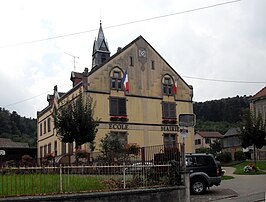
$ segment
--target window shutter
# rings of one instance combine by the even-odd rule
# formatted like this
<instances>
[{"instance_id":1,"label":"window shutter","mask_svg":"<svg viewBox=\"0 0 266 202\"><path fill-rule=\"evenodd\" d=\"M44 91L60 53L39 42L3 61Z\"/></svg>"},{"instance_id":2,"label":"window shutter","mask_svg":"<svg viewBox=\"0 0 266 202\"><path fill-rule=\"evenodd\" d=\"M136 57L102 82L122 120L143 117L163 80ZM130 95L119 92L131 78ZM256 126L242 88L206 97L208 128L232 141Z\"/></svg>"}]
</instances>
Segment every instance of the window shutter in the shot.
<instances>
[{"instance_id":1,"label":"window shutter","mask_svg":"<svg viewBox=\"0 0 266 202\"><path fill-rule=\"evenodd\" d=\"M117 115L118 108L117 99L115 98L111 98L110 96L110 103L109 101L110 105L110 115Z\"/></svg>"},{"instance_id":2,"label":"window shutter","mask_svg":"<svg viewBox=\"0 0 266 202\"><path fill-rule=\"evenodd\" d=\"M120 115L124 116L127 115L126 110L126 99L120 99L122 98L118 99L119 114Z\"/></svg>"},{"instance_id":3,"label":"window shutter","mask_svg":"<svg viewBox=\"0 0 266 202\"><path fill-rule=\"evenodd\" d=\"M172 118L176 118L176 104L174 103L169 103L169 117Z\"/></svg>"},{"instance_id":4,"label":"window shutter","mask_svg":"<svg viewBox=\"0 0 266 202\"><path fill-rule=\"evenodd\" d=\"M163 117L161 118L168 118L168 103L167 102L163 102L162 105L162 115Z\"/></svg>"},{"instance_id":5,"label":"window shutter","mask_svg":"<svg viewBox=\"0 0 266 202\"><path fill-rule=\"evenodd\" d=\"M126 110L126 99L122 98L115 98L110 97L110 103L109 101L110 105L110 115L113 116L125 116L127 115Z\"/></svg>"}]
</instances>

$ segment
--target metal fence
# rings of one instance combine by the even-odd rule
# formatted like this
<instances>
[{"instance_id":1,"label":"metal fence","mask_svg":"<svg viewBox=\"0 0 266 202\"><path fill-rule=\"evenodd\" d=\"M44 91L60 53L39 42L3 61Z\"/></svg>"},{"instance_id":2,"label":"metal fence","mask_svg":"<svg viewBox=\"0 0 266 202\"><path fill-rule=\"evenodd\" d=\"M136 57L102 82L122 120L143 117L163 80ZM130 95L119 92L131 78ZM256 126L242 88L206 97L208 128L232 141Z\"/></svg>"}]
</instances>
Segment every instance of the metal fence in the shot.
<instances>
[{"instance_id":1,"label":"metal fence","mask_svg":"<svg viewBox=\"0 0 266 202\"><path fill-rule=\"evenodd\" d=\"M133 189L147 187L153 187L175 185L180 185L184 183L181 176L180 145L172 147L159 146L140 148L139 151L129 155L121 154L117 156L117 154L105 154L95 153L84 161L80 161L81 165L69 165L33 167L2 167L0 170L0 197L31 195L41 195L65 193L90 192L95 192L116 190ZM50 161L54 163L54 158Z\"/></svg>"}]
</instances>

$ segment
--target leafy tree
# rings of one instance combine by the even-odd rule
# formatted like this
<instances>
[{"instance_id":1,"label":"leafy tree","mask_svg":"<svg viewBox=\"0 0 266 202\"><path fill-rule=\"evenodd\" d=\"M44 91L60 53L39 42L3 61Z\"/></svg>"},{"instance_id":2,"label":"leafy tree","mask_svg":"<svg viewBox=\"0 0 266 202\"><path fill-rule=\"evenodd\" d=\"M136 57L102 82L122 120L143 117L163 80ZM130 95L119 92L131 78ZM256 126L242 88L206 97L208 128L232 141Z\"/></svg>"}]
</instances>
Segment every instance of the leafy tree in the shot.
<instances>
[{"instance_id":1,"label":"leafy tree","mask_svg":"<svg viewBox=\"0 0 266 202\"><path fill-rule=\"evenodd\" d=\"M26 118L27 117L22 117L14 111L11 113L7 110L4 108L0 108L0 137L3 138L8 138L14 140L12 141L24 142L28 143L31 146L36 146L37 130L36 132L37 126L36 119Z\"/></svg>"},{"instance_id":2,"label":"leafy tree","mask_svg":"<svg viewBox=\"0 0 266 202\"><path fill-rule=\"evenodd\" d=\"M261 114L258 114L258 116L256 116L248 110L247 110L244 115L243 118L243 125L241 131L240 137L242 141L242 147L246 148L253 145L254 151L254 161L256 164L256 148L259 149L261 149L265 144L266 146L266 130L265 132L266 127L265 123L262 118Z\"/></svg>"},{"instance_id":3,"label":"leafy tree","mask_svg":"<svg viewBox=\"0 0 266 202\"><path fill-rule=\"evenodd\" d=\"M225 98L218 100L214 100L203 102L195 102L193 105L195 115L196 114L197 118L203 121L224 122L236 123L240 121L243 114L243 110L248 108L249 107L249 103L247 95L242 97L237 96L235 97L229 98Z\"/></svg>"},{"instance_id":4,"label":"leafy tree","mask_svg":"<svg viewBox=\"0 0 266 202\"><path fill-rule=\"evenodd\" d=\"M120 140L119 136L115 135L106 134L106 136L100 140L100 142L101 152L103 156L103 160L109 163L111 163L115 161L119 161L124 159L125 155L125 146L121 139Z\"/></svg>"},{"instance_id":5,"label":"leafy tree","mask_svg":"<svg viewBox=\"0 0 266 202\"><path fill-rule=\"evenodd\" d=\"M220 141L216 140L214 142L210 144L210 153L214 154L215 156L222 151L222 147Z\"/></svg>"},{"instance_id":6,"label":"leafy tree","mask_svg":"<svg viewBox=\"0 0 266 202\"><path fill-rule=\"evenodd\" d=\"M75 141L76 145L76 149L81 145L85 143L89 143L93 144L98 129L97 128L99 119L94 117L94 110L95 106L93 100L93 98L89 96L84 99L81 92L77 99L70 101L66 101L68 102L64 105L54 109L53 117L55 122L55 128L57 129L57 133L63 142L73 143Z\"/></svg>"}]
</instances>

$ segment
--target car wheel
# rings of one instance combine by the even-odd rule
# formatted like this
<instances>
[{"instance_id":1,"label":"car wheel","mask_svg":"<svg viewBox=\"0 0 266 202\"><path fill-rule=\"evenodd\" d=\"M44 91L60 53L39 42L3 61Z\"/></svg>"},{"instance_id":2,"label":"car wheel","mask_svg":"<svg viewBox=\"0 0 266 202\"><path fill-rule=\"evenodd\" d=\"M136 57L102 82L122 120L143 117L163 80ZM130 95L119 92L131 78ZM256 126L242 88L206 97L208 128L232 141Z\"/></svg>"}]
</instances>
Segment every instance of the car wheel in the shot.
<instances>
[{"instance_id":1,"label":"car wheel","mask_svg":"<svg viewBox=\"0 0 266 202\"><path fill-rule=\"evenodd\" d=\"M204 180L199 178L195 178L197 179L192 180L191 185L191 192L194 194L202 194L206 192L206 184Z\"/></svg>"}]
</instances>

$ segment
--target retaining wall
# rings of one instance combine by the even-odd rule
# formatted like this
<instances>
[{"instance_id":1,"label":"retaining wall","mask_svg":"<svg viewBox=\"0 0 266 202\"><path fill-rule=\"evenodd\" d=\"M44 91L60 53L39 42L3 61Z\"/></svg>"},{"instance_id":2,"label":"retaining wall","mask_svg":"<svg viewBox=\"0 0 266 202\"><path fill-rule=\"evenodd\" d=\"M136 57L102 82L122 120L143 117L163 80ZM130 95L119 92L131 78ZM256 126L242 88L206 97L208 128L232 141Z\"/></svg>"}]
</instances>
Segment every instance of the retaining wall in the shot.
<instances>
[{"instance_id":1,"label":"retaining wall","mask_svg":"<svg viewBox=\"0 0 266 202\"><path fill-rule=\"evenodd\" d=\"M165 187L155 188L143 189L131 190L115 191L105 192L93 193L71 194L56 195L42 196L36 196L20 197L0 198L0 202L4 201L6 202L10 201L15 202L22 202L26 201L37 202L58 201L65 202L145 202L149 201L154 202L185 202L186 198L186 191L185 186L176 186L174 187Z\"/></svg>"}]
</instances>

